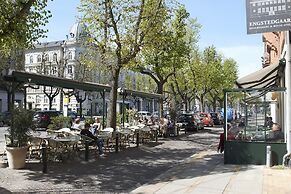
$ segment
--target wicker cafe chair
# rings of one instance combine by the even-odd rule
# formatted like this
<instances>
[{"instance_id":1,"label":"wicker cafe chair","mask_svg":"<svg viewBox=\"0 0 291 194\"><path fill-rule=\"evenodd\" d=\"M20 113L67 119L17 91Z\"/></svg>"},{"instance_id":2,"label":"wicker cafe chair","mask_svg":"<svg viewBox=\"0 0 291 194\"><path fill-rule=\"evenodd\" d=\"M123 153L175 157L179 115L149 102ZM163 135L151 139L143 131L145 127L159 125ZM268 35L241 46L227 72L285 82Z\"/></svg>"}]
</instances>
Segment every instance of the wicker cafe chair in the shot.
<instances>
[{"instance_id":1,"label":"wicker cafe chair","mask_svg":"<svg viewBox=\"0 0 291 194\"><path fill-rule=\"evenodd\" d=\"M68 158L67 154L66 147L62 142L57 141L53 139L48 139L46 140L47 150L47 159L50 161L62 161L67 158Z\"/></svg>"},{"instance_id":2,"label":"wicker cafe chair","mask_svg":"<svg viewBox=\"0 0 291 194\"><path fill-rule=\"evenodd\" d=\"M134 136L134 132L131 130L127 128L123 129L120 132L120 139L121 147L127 148L125 147L130 147L130 143L132 140Z\"/></svg>"},{"instance_id":3,"label":"wicker cafe chair","mask_svg":"<svg viewBox=\"0 0 291 194\"><path fill-rule=\"evenodd\" d=\"M29 161L31 158L40 159L41 155L41 144L43 143L43 139L36 137L30 137L28 142L29 148L28 157Z\"/></svg>"},{"instance_id":4,"label":"wicker cafe chair","mask_svg":"<svg viewBox=\"0 0 291 194\"><path fill-rule=\"evenodd\" d=\"M110 152L113 148L114 150L115 138L116 137L114 131L113 133L114 129L112 128L105 128L104 130L100 130L98 136L99 138L103 139L104 143L104 151L106 152Z\"/></svg>"}]
</instances>

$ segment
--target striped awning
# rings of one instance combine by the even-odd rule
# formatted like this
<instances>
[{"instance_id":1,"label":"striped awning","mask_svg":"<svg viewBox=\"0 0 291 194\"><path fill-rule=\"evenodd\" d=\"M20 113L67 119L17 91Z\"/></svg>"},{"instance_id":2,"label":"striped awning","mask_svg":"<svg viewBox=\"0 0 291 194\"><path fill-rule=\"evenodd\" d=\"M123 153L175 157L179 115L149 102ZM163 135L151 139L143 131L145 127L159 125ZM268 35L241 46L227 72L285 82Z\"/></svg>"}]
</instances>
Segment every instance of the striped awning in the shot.
<instances>
[{"instance_id":1,"label":"striped awning","mask_svg":"<svg viewBox=\"0 0 291 194\"><path fill-rule=\"evenodd\" d=\"M280 86L279 81L284 75L285 64L285 60L280 60L280 63L271 65L259 70L252 73L248 75L238 79L235 84L240 88L248 89L267 88L276 87Z\"/></svg>"}]
</instances>

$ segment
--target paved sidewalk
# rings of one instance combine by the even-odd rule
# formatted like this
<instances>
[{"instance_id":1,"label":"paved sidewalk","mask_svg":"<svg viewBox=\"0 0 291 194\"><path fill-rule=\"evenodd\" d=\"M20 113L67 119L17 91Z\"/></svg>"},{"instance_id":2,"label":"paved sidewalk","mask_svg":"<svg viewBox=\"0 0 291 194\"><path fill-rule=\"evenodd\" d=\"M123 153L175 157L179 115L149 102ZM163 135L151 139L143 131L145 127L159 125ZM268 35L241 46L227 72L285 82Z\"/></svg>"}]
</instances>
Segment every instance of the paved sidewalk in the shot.
<instances>
[{"instance_id":1,"label":"paved sidewalk","mask_svg":"<svg viewBox=\"0 0 291 194\"><path fill-rule=\"evenodd\" d=\"M190 158L185 165L172 169L157 178L151 182L136 189L131 192L133 194L191 194L265 194L287 194L291 193L290 181L291 179L291 169L267 168L264 166L249 165L245 166L235 165L223 165L223 155L211 152L203 152Z\"/></svg>"},{"instance_id":2,"label":"paved sidewalk","mask_svg":"<svg viewBox=\"0 0 291 194\"><path fill-rule=\"evenodd\" d=\"M162 140L157 144L154 143L140 146L140 148L129 148L117 154L111 153L105 159L93 158L89 162L79 161L71 161L61 164L50 164L48 173L44 175L41 171L43 166L39 163L29 163L25 169L19 170L14 170L7 168L5 163L0 164L0 193L72 193L121 193L144 194L219 194L291 194L291 188L290 184L291 176L291 170L278 167L268 168L264 166L250 165L246 166L236 165L223 165L223 154L215 153L216 143L207 135L198 133L188 136L182 136L176 139L169 139ZM0 153L4 151L4 142L0 137ZM198 148L203 147L204 152ZM197 153L190 157L192 153Z\"/></svg>"}]
</instances>

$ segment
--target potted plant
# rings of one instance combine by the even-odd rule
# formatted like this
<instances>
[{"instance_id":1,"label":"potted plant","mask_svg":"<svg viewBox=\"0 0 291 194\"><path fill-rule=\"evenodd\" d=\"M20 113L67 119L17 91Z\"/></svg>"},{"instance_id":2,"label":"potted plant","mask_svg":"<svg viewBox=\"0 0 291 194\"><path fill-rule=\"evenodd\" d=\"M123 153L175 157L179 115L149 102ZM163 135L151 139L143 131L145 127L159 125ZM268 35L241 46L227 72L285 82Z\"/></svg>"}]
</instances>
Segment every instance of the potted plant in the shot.
<instances>
[{"instance_id":1,"label":"potted plant","mask_svg":"<svg viewBox=\"0 0 291 194\"><path fill-rule=\"evenodd\" d=\"M34 124L32 119L34 114L30 111L22 108L15 108L12 112L11 124L7 131L8 132L5 136L6 142L6 148L8 163L9 168L17 169L22 168L25 166L25 161L28 148L28 138L29 140L28 132L29 130L34 129Z\"/></svg>"}]
</instances>

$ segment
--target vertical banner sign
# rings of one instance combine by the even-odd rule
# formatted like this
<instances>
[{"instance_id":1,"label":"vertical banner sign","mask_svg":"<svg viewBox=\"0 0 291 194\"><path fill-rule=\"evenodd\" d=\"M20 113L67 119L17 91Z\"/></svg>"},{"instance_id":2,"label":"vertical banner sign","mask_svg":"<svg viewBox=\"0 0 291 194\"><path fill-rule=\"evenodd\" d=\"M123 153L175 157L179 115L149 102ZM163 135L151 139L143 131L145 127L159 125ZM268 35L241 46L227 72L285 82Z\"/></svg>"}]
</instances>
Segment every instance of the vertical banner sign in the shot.
<instances>
[{"instance_id":1,"label":"vertical banner sign","mask_svg":"<svg viewBox=\"0 0 291 194\"><path fill-rule=\"evenodd\" d=\"M246 6L247 28L247 34L252 34L259 33L268 32L287 31L291 29L291 0L246 0Z\"/></svg>"}]
</instances>

